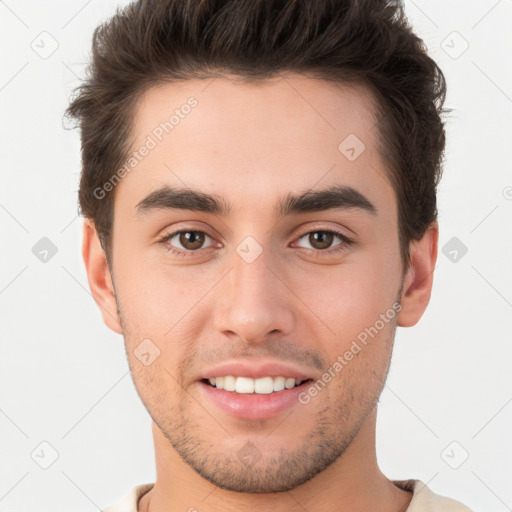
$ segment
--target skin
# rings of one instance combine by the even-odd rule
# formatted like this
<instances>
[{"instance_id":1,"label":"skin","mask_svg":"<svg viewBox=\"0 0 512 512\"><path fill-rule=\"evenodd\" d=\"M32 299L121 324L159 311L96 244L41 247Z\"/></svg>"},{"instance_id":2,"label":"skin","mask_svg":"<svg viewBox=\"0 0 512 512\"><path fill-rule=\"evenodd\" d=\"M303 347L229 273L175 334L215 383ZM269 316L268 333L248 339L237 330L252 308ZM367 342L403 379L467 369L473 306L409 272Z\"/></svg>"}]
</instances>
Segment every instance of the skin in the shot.
<instances>
[{"instance_id":1,"label":"skin","mask_svg":"<svg viewBox=\"0 0 512 512\"><path fill-rule=\"evenodd\" d=\"M410 243L411 265L404 273L400 261L396 198L377 146L373 96L360 86L342 86L291 73L255 84L240 83L231 77L170 83L149 89L139 101L134 126L134 148L139 148L154 128L193 95L199 105L116 186L111 273L92 221L84 222L83 254L91 290L108 328L123 335L134 384L152 419L157 473L156 486L139 501L140 511L254 511L405 511L413 495L396 487L380 470L376 461L375 432L378 401L388 373L396 327L417 324L429 302L437 253L438 227L434 222L420 241ZM249 361L275 360L297 366L316 380L346 351L361 332L373 324L398 300L402 310L306 405L299 403L273 418L259 421L231 417L202 395L196 378L204 368L226 360L255 357ZM273 218L274 205L290 192L298 193L335 184L352 186L365 195L377 208L376 215L360 209L328 210ZM164 209L137 216L136 204L161 185L190 187L221 197L235 209L229 218L209 213ZM195 252L176 237L166 243L189 253L187 257L174 256L158 238L181 229L207 232L203 245ZM325 252L343 242L335 236L324 250L311 233L336 228L356 241L337 254ZM352 132L363 141L367 149L354 161L349 161L337 147ZM253 236L264 252L249 265L235 250L245 236ZM133 353L143 339L151 339L161 354L147 367ZM236 453L250 440L262 457L250 467L242 464Z\"/></svg>"}]
</instances>

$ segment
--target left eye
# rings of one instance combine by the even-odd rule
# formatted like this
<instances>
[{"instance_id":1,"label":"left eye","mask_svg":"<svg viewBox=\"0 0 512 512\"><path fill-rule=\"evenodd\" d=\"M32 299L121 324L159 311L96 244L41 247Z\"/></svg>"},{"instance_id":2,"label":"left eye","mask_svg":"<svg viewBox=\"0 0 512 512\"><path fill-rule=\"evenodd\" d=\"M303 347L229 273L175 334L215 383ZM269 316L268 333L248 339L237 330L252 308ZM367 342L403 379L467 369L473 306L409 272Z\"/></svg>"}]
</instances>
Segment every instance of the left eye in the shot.
<instances>
[{"instance_id":1,"label":"left eye","mask_svg":"<svg viewBox=\"0 0 512 512\"><path fill-rule=\"evenodd\" d=\"M324 230L317 230L315 231L311 231L301 236L299 240L303 239L307 237L307 241L313 245L313 249L320 250L324 250L330 248L335 237L339 238L342 242L349 242L343 235L334 231ZM341 245L340 243L335 245Z\"/></svg>"}]
</instances>

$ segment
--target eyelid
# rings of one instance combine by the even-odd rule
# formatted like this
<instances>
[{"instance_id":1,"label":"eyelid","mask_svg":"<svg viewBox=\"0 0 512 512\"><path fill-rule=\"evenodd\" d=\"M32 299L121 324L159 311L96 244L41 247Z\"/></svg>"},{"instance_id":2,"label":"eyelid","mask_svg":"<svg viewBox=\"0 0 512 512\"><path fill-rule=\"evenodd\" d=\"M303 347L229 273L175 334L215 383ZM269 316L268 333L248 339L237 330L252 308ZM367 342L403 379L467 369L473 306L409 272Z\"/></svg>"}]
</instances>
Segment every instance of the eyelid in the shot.
<instances>
[{"instance_id":1,"label":"eyelid","mask_svg":"<svg viewBox=\"0 0 512 512\"><path fill-rule=\"evenodd\" d=\"M193 232L203 233L213 239L217 239L222 238L218 233L207 225L198 221L192 221L195 222L199 222L200 226L198 227L192 224L185 222L179 223L172 226L173 227L164 228L161 232L157 237L157 241L161 241L162 239L175 236L177 234L188 231Z\"/></svg>"},{"instance_id":2,"label":"eyelid","mask_svg":"<svg viewBox=\"0 0 512 512\"><path fill-rule=\"evenodd\" d=\"M298 231L300 234L295 236L301 236L315 230L320 231L330 231L337 232L344 235L343 236L347 239L357 236L356 232L348 227L337 223L334 225L329 225L326 220L320 220L316 221L309 221L302 224L297 228L292 230L292 232Z\"/></svg>"},{"instance_id":3,"label":"eyelid","mask_svg":"<svg viewBox=\"0 0 512 512\"><path fill-rule=\"evenodd\" d=\"M300 238L305 235L314 232L331 232L340 236L347 240L351 240L350 236L344 233L343 229L339 227L330 226L323 224L318 225L308 226L303 229L300 229L295 238Z\"/></svg>"}]
</instances>

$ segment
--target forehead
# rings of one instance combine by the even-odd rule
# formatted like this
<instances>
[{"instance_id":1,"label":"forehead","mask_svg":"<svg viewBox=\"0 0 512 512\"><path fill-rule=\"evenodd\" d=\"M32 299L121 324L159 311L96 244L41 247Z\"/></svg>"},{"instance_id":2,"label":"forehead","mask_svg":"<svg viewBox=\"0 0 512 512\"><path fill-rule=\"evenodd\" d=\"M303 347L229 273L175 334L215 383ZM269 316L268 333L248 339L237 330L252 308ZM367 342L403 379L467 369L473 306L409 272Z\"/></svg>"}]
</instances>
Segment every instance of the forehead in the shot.
<instances>
[{"instance_id":1,"label":"forehead","mask_svg":"<svg viewBox=\"0 0 512 512\"><path fill-rule=\"evenodd\" d=\"M240 196L240 191L250 191L252 197L263 197L279 190L303 191L316 185L347 184L364 193L376 185L385 188L388 195L392 193L377 146L376 111L373 97L363 86L334 83L295 74L287 74L271 79L248 83L235 78L222 77L168 82L149 88L138 101L134 115L132 151L150 147L116 189L126 189L134 205L142 196L164 184L186 186L223 196L230 202Z\"/></svg>"},{"instance_id":2,"label":"forehead","mask_svg":"<svg viewBox=\"0 0 512 512\"><path fill-rule=\"evenodd\" d=\"M238 77L221 77L168 82L150 87L140 98L136 105L134 119L135 136L141 136L152 132L161 124L170 120L174 113L176 118L171 121L174 138L179 137L179 132L195 132L197 140L208 138L212 143L229 135L236 134L242 126L246 134L258 134L254 139L244 139L244 147L249 147L252 140L259 142L273 139L277 131L283 139L309 139L316 148L322 140L330 144L332 138L324 136L336 134L338 138L353 132L372 140L365 140L371 147L373 141L373 130L376 120L374 97L363 85L328 82L298 74L282 74L275 78L248 82ZM198 103L189 111L186 104L192 101ZM212 126L220 129L211 132ZM169 136L167 142L173 142Z\"/></svg>"}]
</instances>

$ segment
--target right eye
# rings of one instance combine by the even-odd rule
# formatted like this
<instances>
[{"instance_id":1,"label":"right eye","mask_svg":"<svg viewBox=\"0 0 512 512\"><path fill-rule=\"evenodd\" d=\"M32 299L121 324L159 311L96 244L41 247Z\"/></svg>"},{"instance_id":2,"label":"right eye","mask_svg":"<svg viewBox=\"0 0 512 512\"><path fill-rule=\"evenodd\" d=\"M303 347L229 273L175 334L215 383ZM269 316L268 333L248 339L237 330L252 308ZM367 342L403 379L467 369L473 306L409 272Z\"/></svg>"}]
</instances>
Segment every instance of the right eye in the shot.
<instances>
[{"instance_id":1,"label":"right eye","mask_svg":"<svg viewBox=\"0 0 512 512\"><path fill-rule=\"evenodd\" d=\"M198 230L184 229L164 235L159 241L159 243L163 244L166 249L176 255L185 257L189 255L189 253L197 252L205 242L206 239L214 240L210 236L203 231ZM180 244L183 249L177 248L173 245L173 239L175 244Z\"/></svg>"}]
</instances>

